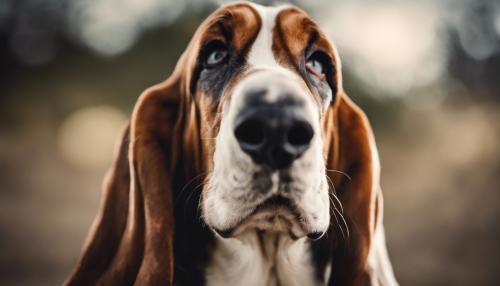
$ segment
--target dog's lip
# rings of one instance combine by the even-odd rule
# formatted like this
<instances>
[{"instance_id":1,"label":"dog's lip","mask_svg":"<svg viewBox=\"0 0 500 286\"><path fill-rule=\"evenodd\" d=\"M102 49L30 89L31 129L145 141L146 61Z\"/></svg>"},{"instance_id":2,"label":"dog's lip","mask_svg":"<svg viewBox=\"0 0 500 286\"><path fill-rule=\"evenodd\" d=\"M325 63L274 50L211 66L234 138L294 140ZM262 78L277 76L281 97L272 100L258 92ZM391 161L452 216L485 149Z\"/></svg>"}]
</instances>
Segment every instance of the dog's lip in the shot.
<instances>
[{"instance_id":1,"label":"dog's lip","mask_svg":"<svg viewBox=\"0 0 500 286\"><path fill-rule=\"evenodd\" d=\"M275 206L285 207L293 211L295 209L296 209L291 200L281 195L273 195L257 206L251 215L258 212L266 207Z\"/></svg>"},{"instance_id":2,"label":"dog's lip","mask_svg":"<svg viewBox=\"0 0 500 286\"><path fill-rule=\"evenodd\" d=\"M223 230L219 229L215 227L212 227L212 228L216 234L217 233L220 236L224 238L230 238L232 235L235 229L234 227L232 228L227 229Z\"/></svg>"},{"instance_id":3,"label":"dog's lip","mask_svg":"<svg viewBox=\"0 0 500 286\"><path fill-rule=\"evenodd\" d=\"M223 238L227 238L232 237L236 232L237 234L239 228L254 217L256 215L262 212L269 211L275 209L281 209L291 213L294 218L294 220L303 232L306 233L305 228L301 220L301 215L298 208L296 206L290 199L285 197L281 195L273 195L262 202L255 207L254 210L240 220L238 223L231 227L224 229L219 229L215 227L212 227L213 230ZM289 229L289 235L295 239L300 238Z\"/></svg>"}]
</instances>

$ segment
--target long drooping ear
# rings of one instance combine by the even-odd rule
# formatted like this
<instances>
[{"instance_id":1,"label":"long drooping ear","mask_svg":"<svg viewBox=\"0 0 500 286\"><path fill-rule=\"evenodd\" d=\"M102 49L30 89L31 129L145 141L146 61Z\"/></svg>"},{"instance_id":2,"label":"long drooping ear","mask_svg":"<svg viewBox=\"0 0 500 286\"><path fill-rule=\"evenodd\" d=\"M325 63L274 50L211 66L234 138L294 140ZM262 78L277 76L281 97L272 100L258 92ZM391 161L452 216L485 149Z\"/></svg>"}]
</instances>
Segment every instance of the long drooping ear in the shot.
<instances>
[{"instance_id":1,"label":"long drooping ear","mask_svg":"<svg viewBox=\"0 0 500 286\"><path fill-rule=\"evenodd\" d=\"M324 128L328 174L335 187L336 195L340 201L343 209L343 215L347 223L348 232L344 232L344 238L338 239L334 250L331 280L329 285L368 285L369 277L367 273L367 261L374 232L377 207L376 206L378 187L379 167L378 157L370 125L363 112L343 92L339 92L335 103L330 106L325 116ZM339 213L332 213L332 225L338 224L340 220ZM338 237L339 233L331 235Z\"/></svg>"},{"instance_id":2,"label":"long drooping ear","mask_svg":"<svg viewBox=\"0 0 500 286\"><path fill-rule=\"evenodd\" d=\"M115 254L126 225L129 200L129 185L130 179L128 153L130 130L129 123L119 139L119 143L115 148L115 152L112 166L106 175L103 183L100 206L98 213L91 227L86 240L84 244L82 253L76 268L65 283L69 285L90 285L95 284L98 279L112 260Z\"/></svg>"},{"instance_id":3,"label":"long drooping ear","mask_svg":"<svg viewBox=\"0 0 500 286\"><path fill-rule=\"evenodd\" d=\"M77 267L65 283L69 285L111 285L152 284L173 285L173 237L174 225L171 187L176 160L183 147L182 140L193 140L185 137L191 132L183 132L189 122L185 115L190 104L186 102L182 70L184 62L182 57L171 77L167 80L146 90L140 97L134 109L130 124L123 136L116 158L103 187L100 211L89 234Z\"/></svg>"}]
</instances>

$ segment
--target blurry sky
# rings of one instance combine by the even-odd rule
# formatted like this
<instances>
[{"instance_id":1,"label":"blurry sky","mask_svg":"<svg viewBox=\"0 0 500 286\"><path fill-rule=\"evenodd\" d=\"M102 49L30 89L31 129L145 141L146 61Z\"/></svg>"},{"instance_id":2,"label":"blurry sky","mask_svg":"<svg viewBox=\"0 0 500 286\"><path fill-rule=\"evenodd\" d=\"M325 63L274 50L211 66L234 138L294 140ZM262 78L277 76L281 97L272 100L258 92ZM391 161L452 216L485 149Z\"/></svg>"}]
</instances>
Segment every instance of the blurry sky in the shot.
<instances>
[{"instance_id":1,"label":"blurry sky","mask_svg":"<svg viewBox=\"0 0 500 286\"><path fill-rule=\"evenodd\" d=\"M292 1L310 13L337 46L342 60L345 90L366 112L373 126L382 161L382 186L386 199L385 220L390 253L398 279L405 285L496 285L500 275L500 223L500 123L500 1L491 0L395 1L310 1ZM199 23L223 1L125 0L0 0L0 285L59 285L76 261L81 244L97 209L100 182L109 163L116 134L126 121L140 92L149 86L167 78L179 56Z\"/></svg>"}]
</instances>

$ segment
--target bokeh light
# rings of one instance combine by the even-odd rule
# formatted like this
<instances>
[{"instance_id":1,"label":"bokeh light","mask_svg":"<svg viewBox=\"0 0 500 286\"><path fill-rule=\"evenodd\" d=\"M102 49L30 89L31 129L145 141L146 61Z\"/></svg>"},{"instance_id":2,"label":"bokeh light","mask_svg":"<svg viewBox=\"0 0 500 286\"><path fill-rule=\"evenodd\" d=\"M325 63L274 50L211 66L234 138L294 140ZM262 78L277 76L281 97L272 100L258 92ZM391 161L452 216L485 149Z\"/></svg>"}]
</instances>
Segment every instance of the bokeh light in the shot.
<instances>
[{"instance_id":1,"label":"bokeh light","mask_svg":"<svg viewBox=\"0 0 500 286\"><path fill-rule=\"evenodd\" d=\"M97 106L82 109L75 112L70 115L63 121L58 134L58 147L65 160L77 167L86 168L94 168L109 165L114 146L119 130L124 127L127 117L118 109L108 106Z\"/></svg>"},{"instance_id":2,"label":"bokeh light","mask_svg":"<svg viewBox=\"0 0 500 286\"><path fill-rule=\"evenodd\" d=\"M159 25L166 25L176 18L183 9L185 5L185 1L159 0L98 0L94 1L77 1L71 2L70 11L70 23L76 36L81 40L89 47L98 53L105 56L116 56L130 49L144 29Z\"/></svg>"},{"instance_id":3,"label":"bokeh light","mask_svg":"<svg viewBox=\"0 0 500 286\"><path fill-rule=\"evenodd\" d=\"M422 87L433 83L442 76L446 63L445 52L443 48L444 40L440 35L440 23L437 19L437 12L430 5L404 2L394 3L381 3L377 5L368 5L358 2L352 2L341 6L325 15L320 15L319 22L325 26L347 62L369 87L380 88L389 95L403 95L411 88Z\"/></svg>"}]
</instances>

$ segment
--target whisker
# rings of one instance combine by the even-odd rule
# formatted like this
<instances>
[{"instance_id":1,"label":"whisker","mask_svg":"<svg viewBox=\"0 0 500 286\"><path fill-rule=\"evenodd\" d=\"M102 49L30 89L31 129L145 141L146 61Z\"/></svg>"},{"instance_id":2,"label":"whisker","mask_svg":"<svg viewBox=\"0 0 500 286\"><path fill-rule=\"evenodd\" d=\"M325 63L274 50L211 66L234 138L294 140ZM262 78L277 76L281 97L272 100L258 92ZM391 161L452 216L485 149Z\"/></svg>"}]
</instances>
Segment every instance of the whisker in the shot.
<instances>
[{"instance_id":1,"label":"whisker","mask_svg":"<svg viewBox=\"0 0 500 286\"><path fill-rule=\"evenodd\" d=\"M335 211L337 211L339 213L341 220L342 218L343 224L345 227L345 229L347 233L347 238L349 238L350 234L349 228L347 223L343 215L343 214L340 213L338 209L335 209Z\"/></svg>"},{"instance_id":2,"label":"whisker","mask_svg":"<svg viewBox=\"0 0 500 286\"><path fill-rule=\"evenodd\" d=\"M329 196L328 196L330 203L330 213L332 213L334 218L336 222L336 227L341 230L342 236L345 240L345 234L339 221L337 215L337 207L331 195L333 193L329 192ZM328 186L334 189L333 183L331 181L327 181Z\"/></svg>"},{"instance_id":3,"label":"whisker","mask_svg":"<svg viewBox=\"0 0 500 286\"><path fill-rule=\"evenodd\" d=\"M201 182L193 188L188 197L184 203L184 214L186 217L186 212L188 211L189 203L193 197L193 194L197 193L198 190L205 184L205 180ZM198 213L199 209L199 205L196 205L196 213ZM201 194L199 195L198 204L200 203Z\"/></svg>"},{"instance_id":4,"label":"whisker","mask_svg":"<svg viewBox=\"0 0 500 286\"><path fill-rule=\"evenodd\" d=\"M327 172L335 172L343 175L348 179L351 181L352 181L351 177L346 173L345 172L333 169L326 169Z\"/></svg>"},{"instance_id":5,"label":"whisker","mask_svg":"<svg viewBox=\"0 0 500 286\"><path fill-rule=\"evenodd\" d=\"M187 204L191 198L193 193L194 193L201 187L208 183L210 177L208 173L209 172L206 172L207 176L204 177L204 178L199 184L194 187L189 197L186 201ZM198 203L196 207L197 209L201 206L200 205L201 194L200 194Z\"/></svg>"},{"instance_id":6,"label":"whisker","mask_svg":"<svg viewBox=\"0 0 500 286\"><path fill-rule=\"evenodd\" d=\"M340 208L342 213L344 212L343 207L337 195L335 194L337 193L336 189L332 180L327 176L328 177L326 177L331 186L333 190L333 193L331 193L333 197L336 201Z\"/></svg>"},{"instance_id":7,"label":"whisker","mask_svg":"<svg viewBox=\"0 0 500 286\"><path fill-rule=\"evenodd\" d=\"M332 200L331 196L330 198L329 198L332 204L332 213L336 222L336 225L340 230L343 238L345 239L345 234L341 225L338 219L336 211L338 211Z\"/></svg>"},{"instance_id":8,"label":"whisker","mask_svg":"<svg viewBox=\"0 0 500 286\"><path fill-rule=\"evenodd\" d=\"M207 172L202 172L188 181L183 187L177 196L175 201L174 204L174 209L175 207L180 199L181 199L185 192L188 188L188 186L196 180L203 176L207 174Z\"/></svg>"},{"instance_id":9,"label":"whisker","mask_svg":"<svg viewBox=\"0 0 500 286\"><path fill-rule=\"evenodd\" d=\"M333 192L329 192L330 195L329 198L332 204L334 217L337 223L337 224L341 231L344 239L346 238L345 232L348 234L347 235L347 239L350 235L349 228L343 214L344 211L341 203L339 199L336 195L336 190L334 185L331 179L327 176L327 180L328 184L332 188ZM342 221L342 224L338 222L337 214L339 215ZM336 206L338 203L340 210ZM335 202L332 200L335 199ZM334 203L337 202L337 204Z\"/></svg>"},{"instance_id":10,"label":"whisker","mask_svg":"<svg viewBox=\"0 0 500 286\"><path fill-rule=\"evenodd\" d=\"M197 210L196 209L198 221L203 225L206 226L206 224L204 220L200 214L200 213L202 210L202 197L201 193L198 199ZM207 183L209 176L206 176L203 183Z\"/></svg>"}]
</instances>

